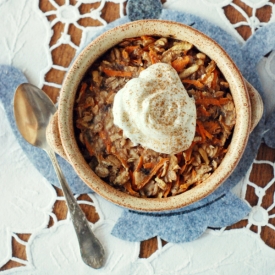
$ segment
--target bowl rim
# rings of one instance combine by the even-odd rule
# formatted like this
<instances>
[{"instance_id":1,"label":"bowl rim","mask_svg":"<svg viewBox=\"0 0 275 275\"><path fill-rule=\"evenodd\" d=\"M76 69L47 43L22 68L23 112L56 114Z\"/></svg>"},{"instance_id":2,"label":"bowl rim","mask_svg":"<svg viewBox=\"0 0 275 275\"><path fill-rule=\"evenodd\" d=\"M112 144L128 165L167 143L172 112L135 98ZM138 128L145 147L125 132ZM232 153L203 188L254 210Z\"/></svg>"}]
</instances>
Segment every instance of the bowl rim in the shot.
<instances>
[{"instance_id":1,"label":"bowl rim","mask_svg":"<svg viewBox=\"0 0 275 275\"><path fill-rule=\"evenodd\" d=\"M147 19L127 23L108 30L95 39L77 56L65 77L61 90L58 109L58 125L62 144L69 161L80 178L94 191L104 198L120 206L137 211L155 212L173 210L187 206L206 197L216 190L230 175L238 163L242 155L246 145L250 131L251 113L250 101L244 80L238 68L222 47L212 39L201 32L187 25L172 21L153 19ZM141 33L149 35L156 35L177 38L183 40L188 36L188 41L215 61L229 83L236 108L236 122L231 142L228 148L228 151L223 160L214 173L206 180L201 184L184 193L174 196L166 198L138 198L117 190L102 180L92 171L82 155L75 140L73 124L73 106L77 89L85 73L92 63L108 49L121 41L123 37L129 37L140 36ZM235 147L230 145L234 143Z\"/></svg>"}]
</instances>

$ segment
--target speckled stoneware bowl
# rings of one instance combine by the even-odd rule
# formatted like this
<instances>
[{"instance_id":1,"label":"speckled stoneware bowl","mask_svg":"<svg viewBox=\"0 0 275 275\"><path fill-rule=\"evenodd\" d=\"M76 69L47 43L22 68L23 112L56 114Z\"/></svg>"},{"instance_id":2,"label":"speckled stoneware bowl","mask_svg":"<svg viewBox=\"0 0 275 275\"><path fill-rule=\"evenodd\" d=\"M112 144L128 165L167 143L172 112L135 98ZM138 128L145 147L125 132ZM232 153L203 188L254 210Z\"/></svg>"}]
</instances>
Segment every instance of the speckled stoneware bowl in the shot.
<instances>
[{"instance_id":1,"label":"speckled stoneware bowl","mask_svg":"<svg viewBox=\"0 0 275 275\"><path fill-rule=\"evenodd\" d=\"M216 42L200 32L188 26L175 22L156 20L143 20L133 22L119 26L104 33L87 46L76 59L70 69L66 77L62 86L58 111L48 128L48 139L50 143L58 153L67 159L81 179L93 190L106 199L118 205L131 209L141 211L162 211L175 209L183 207L202 199L210 194L220 186L232 172L240 159L245 148L250 133L252 129L258 122L262 115L263 107L262 101L256 90L244 80L240 72L229 56L226 53ZM228 82L230 86L236 109L236 123L233 136L228 151L221 164L211 176L201 184L191 190L179 195L172 197L158 199L146 198L137 198L117 190L112 187L96 176L84 159L79 149L74 135L73 116L73 109L76 92L82 78L87 70L95 60L109 49L124 39L142 35L155 35L175 38L181 40L185 40L190 42L216 62Z\"/></svg>"}]
</instances>

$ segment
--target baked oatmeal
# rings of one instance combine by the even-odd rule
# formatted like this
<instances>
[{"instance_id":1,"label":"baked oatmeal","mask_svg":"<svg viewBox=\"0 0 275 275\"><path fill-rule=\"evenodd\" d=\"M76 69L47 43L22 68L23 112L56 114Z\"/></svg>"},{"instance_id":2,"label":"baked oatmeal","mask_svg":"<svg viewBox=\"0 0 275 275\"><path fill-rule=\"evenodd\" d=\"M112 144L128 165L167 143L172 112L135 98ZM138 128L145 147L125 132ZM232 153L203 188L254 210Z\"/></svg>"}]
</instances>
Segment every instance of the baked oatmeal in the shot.
<instances>
[{"instance_id":1,"label":"baked oatmeal","mask_svg":"<svg viewBox=\"0 0 275 275\"><path fill-rule=\"evenodd\" d=\"M126 39L108 51L92 65L82 80L77 93L74 109L74 121L76 138L83 156L93 171L106 182L115 188L134 196L152 198L163 198L180 194L200 184L214 172L226 154L236 120L235 108L228 84L215 62L188 42L164 37L141 36ZM182 150L165 153L156 146L154 151L147 146L132 140L120 127L114 123L114 99L129 81L137 78L153 65L158 64L168 64L177 74L180 81L188 96L194 103L196 114L193 133L187 147L185 142ZM164 113L158 113L158 119L170 120ZM132 118L133 114L128 110L128 118ZM147 142L144 137L142 142ZM150 140L150 134L146 139Z\"/></svg>"}]
</instances>

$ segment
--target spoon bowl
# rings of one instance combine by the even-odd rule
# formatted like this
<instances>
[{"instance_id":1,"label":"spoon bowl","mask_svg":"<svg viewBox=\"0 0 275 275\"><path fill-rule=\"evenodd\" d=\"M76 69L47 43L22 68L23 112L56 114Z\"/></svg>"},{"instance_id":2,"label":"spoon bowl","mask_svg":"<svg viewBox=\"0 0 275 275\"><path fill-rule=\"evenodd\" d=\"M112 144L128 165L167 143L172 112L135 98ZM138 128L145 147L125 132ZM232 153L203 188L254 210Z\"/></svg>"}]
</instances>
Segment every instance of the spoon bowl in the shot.
<instances>
[{"instance_id":1,"label":"spoon bowl","mask_svg":"<svg viewBox=\"0 0 275 275\"><path fill-rule=\"evenodd\" d=\"M49 147L46 138L45 131L49 123L51 116L57 111L53 103L50 99L44 92L32 85L27 83L22 83L24 84L19 85L16 91L14 98L14 114L16 123L20 133L27 142L34 146L42 149L46 149Z\"/></svg>"},{"instance_id":2,"label":"spoon bowl","mask_svg":"<svg viewBox=\"0 0 275 275\"><path fill-rule=\"evenodd\" d=\"M81 255L84 262L88 265L94 268L98 268L102 267L104 260L104 250L101 244L92 231L85 216L72 193L66 180L59 166L54 152L47 142L46 134L46 130L52 116L56 112L56 108L51 100L43 91L31 84L23 83L17 87L14 97L14 114L16 123L20 133L27 142L36 147L43 149L48 155L51 160L63 191L76 233L78 239Z\"/></svg>"}]
</instances>

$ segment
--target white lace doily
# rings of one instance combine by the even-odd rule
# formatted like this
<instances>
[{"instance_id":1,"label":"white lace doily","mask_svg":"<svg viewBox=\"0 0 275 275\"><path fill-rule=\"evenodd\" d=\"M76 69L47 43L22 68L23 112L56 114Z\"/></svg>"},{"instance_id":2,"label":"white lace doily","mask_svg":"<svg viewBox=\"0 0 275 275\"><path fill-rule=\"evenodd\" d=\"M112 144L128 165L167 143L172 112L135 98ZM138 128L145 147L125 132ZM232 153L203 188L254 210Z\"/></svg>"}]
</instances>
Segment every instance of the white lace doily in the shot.
<instances>
[{"instance_id":1,"label":"white lace doily","mask_svg":"<svg viewBox=\"0 0 275 275\"><path fill-rule=\"evenodd\" d=\"M269 165L273 175L269 181L261 188L250 179L250 170L240 184L235 188L234 192L244 199L248 188L254 189L257 202L247 219L247 226L241 229L229 230L209 230L199 239L191 243L177 244L168 243L164 247L158 238L158 250L146 259L139 259L140 244L123 241L112 236L109 232L120 215L122 210L96 195L89 195L91 200L80 200L79 203L86 204L96 208L99 218L97 222L91 225L107 251L107 259L105 267L99 270L92 270L82 263L72 225L69 216L60 222L52 211L55 202L64 198L58 196L50 183L41 176L28 160L16 140L10 128L2 105L0 105L0 166L0 208L0 268L11 260L17 262L22 266L0 272L4 274L109 274L247 274L275 275L275 251L264 243L261 238L262 227L268 227L275 235L275 228L271 221L274 217L275 196L272 204L264 208L262 201L268 190L274 187L274 173L275 163L267 160L255 160L253 165ZM87 38L108 23L102 17L102 10L108 1L99 1L98 7L85 14L80 14L79 7L83 4L97 3L95 0L78 0L74 6L67 0L60 6L53 0L49 0L54 10L44 12L40 11L38 1L17 0L0 0L1 37L0 42L0 64L12 65L22 70L30 82L40 87L47 86L60 88L60 84L45 80L45 75L51 70L66 72L69 68L61 64L54 64L51 53L62 44L68 45L77 53L83 46ZM269 1L243 0L242 2L251 7L251 14L247 15L233 0L219 0L168 0L163 7L167 9L174 9L195 14L207 19L223 28L234 36L240 44L245 42L236 30L240 25L250 27L252 32L264 25L275 21L274 12L275 4ZM269 89L275 86L275 55L273 51L268 57L264 58L258 67L259 75L264 82L263 89ZM244 18L243 22L232 25L225 15L224 8L229 6L237 10ZM21 244L26 251L27 259L23 260L13 256L12 247L12 239ZM260 22L256 15L258 10L267 5L272 11L269 22ZM73 42L68 28L72 24L82 32L80 43ZM82 27L78 20L88 16L102 25L95 27ZM54 26L60 22L65 25L62 34L53 44L52 39ZM125 0L109 0L119 6L120 16L123 16ZM31 234L27 241L18 237L24 233ZM257 227L257 233L251 232L250 227ZM47 228L50 218L54 224ZM49 16L55 19L48 20Z\"/></svg>"}]
</instances>

